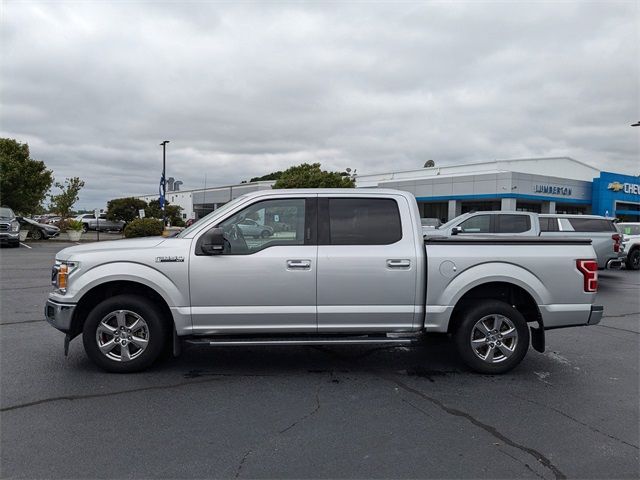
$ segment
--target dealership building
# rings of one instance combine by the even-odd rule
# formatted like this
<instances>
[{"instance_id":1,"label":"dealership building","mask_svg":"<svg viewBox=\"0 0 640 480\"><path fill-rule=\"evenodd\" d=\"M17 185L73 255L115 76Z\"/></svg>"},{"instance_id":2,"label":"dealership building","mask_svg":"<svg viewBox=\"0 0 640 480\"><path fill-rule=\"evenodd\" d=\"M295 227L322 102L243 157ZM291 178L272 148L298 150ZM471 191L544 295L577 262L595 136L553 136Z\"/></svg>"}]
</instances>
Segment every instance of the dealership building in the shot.
<instances>
[{"instance_id":1,"label":"dealership building","mask_svg":"<svg viewBox=\"0 0 640 480\"><path fill-rule=\"evenodd\" d=\"M628 221L640 221L640 177L626 174L602 171L592 166L568 157L501 160L450 166L438 166L376 174L355 176L357 188L392 188L410 192L416 196L422 217L431 217L447 221L465 212L484 210L513 210L548 213L593 214L615 217ZM199 218L234 198L250 191L270 189L274 182L255 182L204 189L167 192L167 199L171 204L181 205L184 218ZM138 197L147 201L157 199L157 194Z\"/></svg>"}]
</instances>

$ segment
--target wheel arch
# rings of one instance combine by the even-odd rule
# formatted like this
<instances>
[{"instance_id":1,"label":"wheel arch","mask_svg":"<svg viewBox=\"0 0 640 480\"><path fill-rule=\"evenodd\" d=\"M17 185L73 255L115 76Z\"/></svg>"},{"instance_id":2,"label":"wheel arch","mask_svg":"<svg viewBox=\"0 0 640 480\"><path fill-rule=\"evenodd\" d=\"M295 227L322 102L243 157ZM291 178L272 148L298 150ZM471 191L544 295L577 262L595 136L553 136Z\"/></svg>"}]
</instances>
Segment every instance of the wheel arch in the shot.
<instances>
[{"instance_id":1,"label":"wheel arch","mask_svg":"<svg viewBox=\"0 0 640 480\"><path fill-rule=\"evenodd\" d=\"M149 286L136 281L126 280L112 280L94 286L86 292L85 292L78 302L73 315L69 332L70 337L73 338L82 332L85 319L93 308L105 299L122 294L137 295L148 299L156 306L160 309L163 317L172 330L175 328L175 320L168 304L161 294Z\"/></svg>"},{"instance_id":2,"label":"wheel arch","mask_svg":"<svg viewBox=\"0 0 640 480\"><path fill-rule=\"evenodd\" d=\"M502 301L510 305L520 312L530 326L532 342L533 347L538 351L543 352L545 348L544 330L543 321L538 305L533 296L528 290L517 284L507 281L489 281L475 286L466 291L458 300L453 309L448 326L447 333L454 333L462 322L464 311L475 304L480 300L497 300Z\"/></svg>"}]
</instances>

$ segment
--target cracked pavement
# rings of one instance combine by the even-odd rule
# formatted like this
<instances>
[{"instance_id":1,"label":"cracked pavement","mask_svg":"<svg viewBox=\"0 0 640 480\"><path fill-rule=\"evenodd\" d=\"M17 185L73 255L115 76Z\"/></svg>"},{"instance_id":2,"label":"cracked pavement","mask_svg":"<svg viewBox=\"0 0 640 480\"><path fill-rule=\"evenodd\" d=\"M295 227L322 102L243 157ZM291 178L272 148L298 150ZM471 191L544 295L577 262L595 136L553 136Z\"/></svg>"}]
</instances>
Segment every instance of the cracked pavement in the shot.
<instances>
[{"instance_id":1,"label":"cracked pavement","mask_svg":"<svg viewBox=\"0 0 640 480\"><path fill-rule=\"evenodd\" d=\"M599 326L548 331L545 355L531 350L519 368L504 376L476 375L464 369L447 337L433 337L417 347L306 347L186 348L180 358L166 361L148 372L128 376L102 373L85 356L79 338L71 342L69 358L63 356L63 336L41 320L52 258L64 243L32 243L33 249L0 249L0 475L4 478L203 478L640 478L639 453L640 273L619 270L602 272L598 302L605 305L605 317Z\"/></svg>"}]
</instances>

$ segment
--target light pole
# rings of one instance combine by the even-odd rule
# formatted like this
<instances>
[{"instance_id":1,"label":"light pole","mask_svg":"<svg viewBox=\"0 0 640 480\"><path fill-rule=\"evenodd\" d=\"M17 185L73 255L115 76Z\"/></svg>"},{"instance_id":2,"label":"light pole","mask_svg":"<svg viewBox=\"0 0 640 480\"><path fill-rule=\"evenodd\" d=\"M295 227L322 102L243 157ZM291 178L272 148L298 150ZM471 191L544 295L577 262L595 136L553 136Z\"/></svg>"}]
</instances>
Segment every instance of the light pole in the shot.
<instances>
[{"instance_id":1,"label":"light pole","mask_svg":"<svg viewBox=\"0 0 640 480\"><path fill-rule=\"evenodd\" d=\"M166 215L165 211L166 193L166 144L171 143L167 140L165 140L160 144L163 148L163 164L161 181L161 185L162 191L160 205L162 211L163 221L163 227L166 226Z\"/></svg>"}]
</instances>

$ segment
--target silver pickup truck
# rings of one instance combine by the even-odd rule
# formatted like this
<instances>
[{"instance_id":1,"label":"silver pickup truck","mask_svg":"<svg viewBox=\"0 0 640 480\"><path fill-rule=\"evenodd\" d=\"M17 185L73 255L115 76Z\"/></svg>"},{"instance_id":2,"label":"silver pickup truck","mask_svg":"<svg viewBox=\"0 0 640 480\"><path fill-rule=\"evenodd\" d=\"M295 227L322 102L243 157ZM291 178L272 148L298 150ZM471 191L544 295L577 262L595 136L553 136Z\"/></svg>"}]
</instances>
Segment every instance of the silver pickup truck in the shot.
<instances>
[{"instance_id":1,"label":"silver pickup truck","mask_svg":"<svg viewBox=\"0 0 640 480\"><path fill-rule=\"evenodd\" d=\"M45 317L55 327L65 333L65 352L71 339L81 334L87 355L104 370L129 373L147 368L166 350L177 355L183 342L212 346L275 345L409 344L428 334L451 334L459 353L469 367L483 373L503 373L513 368L523 359L530 346L544 352L544 330L599 323L604 308L593 305L597 288L597 263L589 240L532 237L492 238L459 237L423 239L418 208L414 196L403 191L366 189L316 190L273 190L246 194L230 202L172 238L146 238L87 244L59 251L52 272L53 291L46 302ZM238 225L247 217L273 228L273 236L248 238ZM277 228L279 222L287 223L288 229Z\"/></svg>"}]
</instances>

